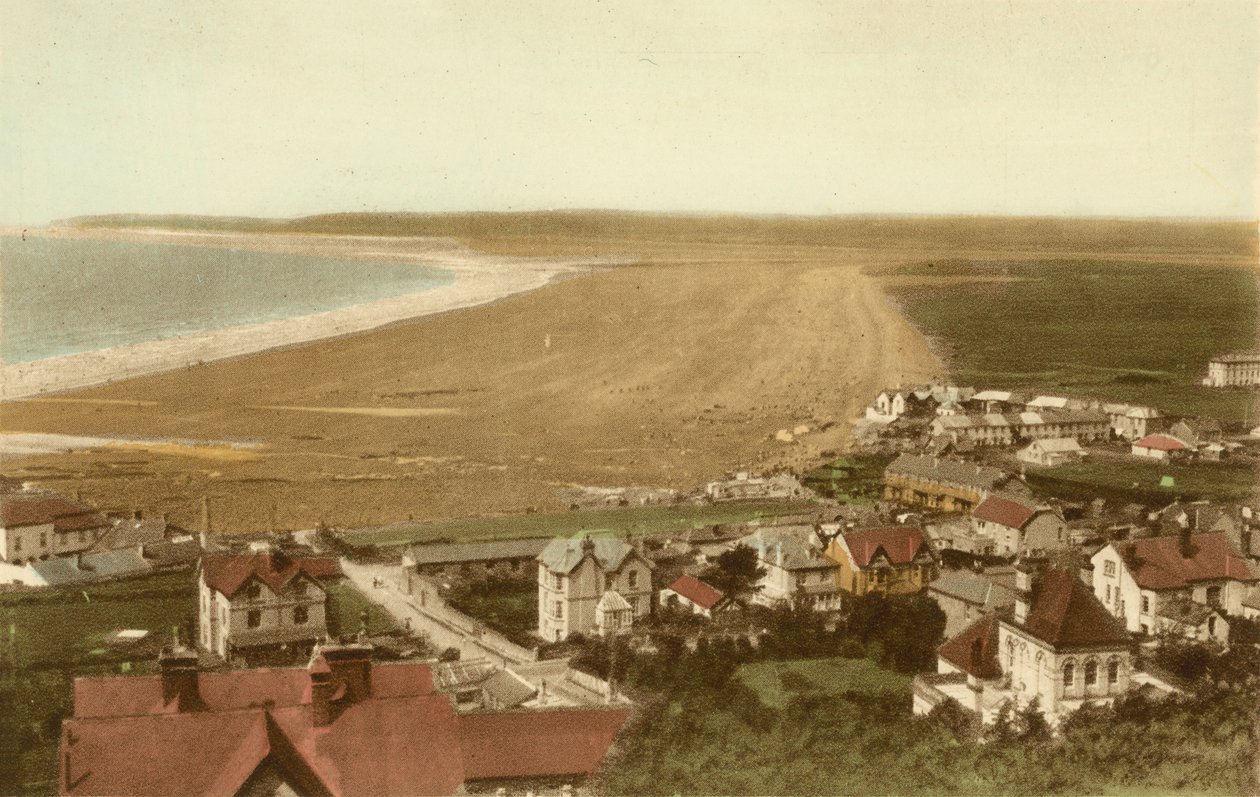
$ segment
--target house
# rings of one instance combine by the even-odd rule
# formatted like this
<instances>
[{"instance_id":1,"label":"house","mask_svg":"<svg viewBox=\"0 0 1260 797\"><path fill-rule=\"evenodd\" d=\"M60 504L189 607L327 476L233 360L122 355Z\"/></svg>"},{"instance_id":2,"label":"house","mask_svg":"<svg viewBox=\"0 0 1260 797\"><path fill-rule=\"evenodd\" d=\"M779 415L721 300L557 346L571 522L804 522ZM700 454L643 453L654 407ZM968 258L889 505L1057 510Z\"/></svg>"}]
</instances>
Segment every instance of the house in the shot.
<instances>
[{"instance_id":1,"label":"house","mask_svg":"<svg viewBox=\"0 0 1260 797\"><path fill-rule=\"evenodd\" d=\"M817 611L833 611L841 608L841 597L837 589L836 579L837 563L824 555L822 540L810 529L769 527L759 529L736 542L757 551L759 563L766 571L753 597L753 602L769 606L792 604L807 605Z\"/></svg>"},{"instance_id":2,"label":"house","mask_svg":"<svg viewBox=\"0 0 1260 797\"><path fill-rule=\"evenodd\" d=\"M1108 543L1091 557L1093 591L1110 612L1121 618L1130 632L1153 633L1158 629L1157 617L1163 602L1184 598L1202 605L1222 608L1227 614L1242 615L1242 601L1250 586L1260 581L1260 570L1242 557L1225 532L1194 533L1188 528L1176 535Z\"/></svg>"},{"instance_id":3,"label":"house","mask_svg":"<svg viewBox=\"0 0 1260 797\"><path fill-rule=\"evenodd\" d=\"M1028 493L1027 487L1012 475L996 469L955 460L909 454L902 454L885 468L883 479L883 498L889 501L946 512L968 512L1000 487L1012 493Z\"/></svg>"},{"instance_id":4,"label":"house","mask_svg":"<svg viewBox=\"0 0 1260 797\"><path fill-rule=\"evenodd\" d=\"M517 540L499 540L490 542L416 545L407 549L402 558L402 584L405 592L412 593L411 582L415 576L446 579L485 576L495 573L506 575L523 575L531 572L539 555L548 542L545 538Z\"/></svg>"},{"instance_id":5,"label":"house","mask_svg":"<svg viewBox=\"0 0 1260 797\"><path fill-rule=\"evenodd\" d=\"M331 558L293 557L277 549L268 553L242 554L205 554L198 567L199 601L199 642L204 649L230 661L240 658L253 662L309 654L315 643L329 635L325 617L326 589L324 581L341 575L337 561Z\"/></svg>"},{"instance_id":6,"label":"house","mask_svg":"<svg viewBox=\"0 0 1260 797\"><path fill-rule=\"evenodd\" d=\"M935 437L946 437L957 443L966 442L979 446L1002 446L1009 445L1014 441L1015 435L1013 424L1002 414L970 415L951 414L938 417L929 424L929 433Z\"/></svg>"},{"instance_id":7,"label":"house","mask_svg":"<svg viewBox=\"0 0 1260 797\"><path fill-rule=\"evenodd\" d=\"M1041 467L1053 467L1080 462L1084 457L1086 453L1075 438L1048 438L1035 440L1026 447L1018 451L1016 456L1019 461L1031 465Z\"/></svg>"},{"instance_id":8,"label":"house","mask_svg":"<svg viewBox=\"0 0 1260 797\"><path fill-rule=\"evenodd\" d=\"M456 712L450 697L435 690L432 670L426 663L374 663L370 645L321 645L306 667L200 672L194 652L179 648L163 652L158 675L93 676L75 680L73 716L62 723L60 750L60 792L65 795L222 795L309 794L374 797L457 794L486 788L476 784L540 778L581 778L596 773L613 739L630 712L626 705L565 707L544 711L529 710Z\"/></svg>"},{"instance_id":9,"label":"house","mask_svg":"<svg viewBox=\"0 0 1260 797\"><path fill-rule=\"evenodd\" d=\"M1260 585L1252 585L1247 589L1241 601L1241 615L1246 619L1254 621L1260 620Z\"/></svg>"},{"instance_id":10,"label":"house","mask_svg":"<svg viewBox=\"0 0 1260 797\"><path fill-rule=\"evenodd\" d=\"M650 613L652 591L651 574L654 566L639 549L617 537L551 539L538 556L538 599L539 635L546 641L560 641L575 633L614 634L630 628L636 620Z\"/></svg>"},{"instance_id":11,"label":"house","mask_svg":"<svg viewBox=\"0 0 1260 797\"><path fill-rule=\"evenodd\" d=\"M1209 360L1207 377L1203 380L1203 384L1210 387L1223 387L1260 385L1260 352L1227 353Z\"/></svg>"},{"instance_id":12,"label":"house","mask_svg":"<svg viewBox=\"0 0 1260 797\"><path fill-rule=\"evenodd\" d=\"M720 590L693 576L684 574L660 592L659 600L662 607L678 606L708 618L712 618L713 614L732 605Z\"/></svg>"},{"instance_id":13,"label":"house","mask_svg":"<svg viewBox=\"0 0 1260 797\"><path fill-rule=\"evenodd\" d=\"M1161 535L1176 535L1187 529L1194 533L1209 532L1224 532L1244 558L1260 559L1260 533L1257 534L1255 512L1250 506L1231 503L1213 503L1205 501L1187 502L1178 501L1159 511L1153 519Z\"/></svg>"},{"instance_id":14,"label":"house","mask_svg":"<svg viewBox=\"0 0 1260 797\"><path fill-rule=\"evenodd\" d=\"M1152 681L1135 672L1129 638L1120 622L1094 597L1089 588L1068 570L1052 569L1035 578L1033 563L1024 561L1019 567L1013 611L983 616L939 647L937 674L916 677L913 687L914 713L925 714L951 698L978 715L984 725L992 723L1004 705L1021 708L1035 699L1052 726L1085 703L1108 704L1134 686Z\"/></svg>"},{"instance_id":15,"label":"house","mask_svg":"<svg viewBox=\"0 0 1260 797\"><path fill-rule=\"evenodd\" d=\"M765 477L757 477L741 471L736 473L729 479L707 483L704 488L706 497L713 502L799 498L805 495L806 490L792 474L784 472Z\"/></svg>"},{"instance_id":16,"label":"house","mask_svg":"<svg viewBox=\"0 0 1260 797\"><path fill-rule=\"evenodd\" d=\"M958 633L978 619L1013 607L1015 599L1014 590L981 573L969 570L952 570L944 573L927 587L927 595L938 603L946 617L945 635L948 639Z\"/></svg>"},{"instance_id":17,"label":"house","mask_svg":"<svg viewBox=\"0 0 1260 797\"><path fill-rule=\"evenodd\" d=\"M1153 434L1142 438L1132 443L1131 452L1134 456L1144 457L1156 460L1163 461L1182 458L1188 454L1190 449L1184 442L1173 437L1163 434Z\"/></svg>"},{"instance_id":18,"label":"house","mask_svg":"<svg viewBox=\"0 0 1260 797\"><path fill-rule=\"evenodd\" d=\"M1155 635L1179 637L1199 642L1214 643L1223 646L1228 645L1230 628L1227 616L1218 608L1197 603L1184 597L1175 597L1161 602L1155 614L1154 629Z\"/></svg>"},{"instance_id":19,"label":"house","mask_svg":"<svg viewBox=\"0 0 1260 797\"><path fill-rule=\"evenodd\" d=\"M973 394L968 401L968 404L986 414L1002 413L1018 411L1026 405L1028 400L1025 395L1008 391L990 390L985 390Z\"/></svg>"},{"instance_id":20,"label":"house","mask_svg":"<svg viewBox=\"0 0 1260 797\"><path fill-rule=\"evenodd\" d=\"M30 489L0 494L0 558L3 562L17 566L88 550L112 526L105 515L69 498L55 493Z\"/></svg>"},{"instance_id":21,"label":"house","mask_svg":"<svg viewBox=\"0 0 1260 797\"><path fill-rule=\"evenodd\" d=\"M1128 441L1134 441L1160 430L1166 426L1166 420L1160 411L1149 407L1133 406L1125 404L1109 404L1103 406L1103 412L1109 417L1111 429L1115 436Z\"/></svg>"},{"instance_id":22,"label":"house","mask_svg":"<svg viewBox=\"0 0 1260 797\"><path fill-rule=\"evenodd\" d=\"M1057 511L1047 507L1039 507L1014 499L991 495L982 502L972 513L972 526L977 535L990 537L994 542L992 553L999 556L1009 556L1032 551L1047 551L1065 547L1070 543L1066 521Z\"/></svg>"},{"instance_id":23,"label":"house","mask_svg":"<svg viewBox=\"0 0 1260 797\"><path fill-rule=\"evenodd\" d=\"M835 576L838 590L856 596L877 592L887 594L904 594L922 591L936 574L937 564L935 556L922 530L912 526L897 527L864 529L837 534L826 549L826 556L838 564Z\"/></svg>"},{"instance_id":24,"label":"house","mask_svg":"<svg viewBox=\"0 0 1260 797\"><path fill-rule=\"evenodd\" d=\"M885 390L878 395L872 405L866 408L865 419L880 423L891 423L907 413L907 398L910 391L892 390Z\"/></svg>"},{"instance_id":25,"label":"house","mask_svg":"<svg viewBox=\"0 0 1260 797\"><path fill-rule=\"evenodd\" d=\"M1188 447L1195 449L1212 444L1220 444L1222 440L1222 428L1219 422L1213 419L1185 418L1174 423L1167 432L1170 436L1185 443Z\"/></svg>"},{"instance_id":26,"label":"house","mask_svg":"<svg viewBox=\"0 0 1260 797\"><path fill-rule=\"evenodd\" d=\"M1010 416L1014 436L1019 439L1037 440L1068 437L1088 442L1107 440L1110 429L1107 415L1096 410L1026 411Z\"/></svg>"}]
</instances>

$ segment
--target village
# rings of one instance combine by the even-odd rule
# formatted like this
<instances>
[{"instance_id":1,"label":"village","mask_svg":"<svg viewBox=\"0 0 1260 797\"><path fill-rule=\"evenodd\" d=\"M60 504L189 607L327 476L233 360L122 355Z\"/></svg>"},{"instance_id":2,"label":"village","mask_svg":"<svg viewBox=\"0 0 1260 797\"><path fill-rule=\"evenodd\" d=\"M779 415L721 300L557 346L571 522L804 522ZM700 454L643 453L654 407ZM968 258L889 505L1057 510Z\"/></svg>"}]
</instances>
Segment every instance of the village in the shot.
<instances>
[{"instance_id":1,"label":"village","mask_svg":"<svg viewBox=\"0 0 1260 797\"><path fill-rule=\"evenodd\" d=\"M738 473L684 493L644 488L574 491L568 533L514 535L510 517L485 541L424 541L424 527L236 534L213 527L211 501L203 496L200 529L183 529L138 510L109 513L35 484L8 484L0 498L0 580L8 597L59 595L90 605L92 589L163 583L186 599L168 627L112 627L96 642L101 663L74 675L70 715L35 718L31 746L54 744L62 794L138 793L134 765L176 739L199 750L198 758L146 769L143 793L258 793L286 786L306 794L452 793L459 789L529 794L589 792L619 734L651 693L636 663L729 650L750 659L791 660L835 648L913 676L906 715L962 717L976 739L1023 711L1052 731L1084 706L1104 706L1137 693L1154 700L1188 692L1195 674L1178 665L1192 648L1204 663L1231 652L1255 660L1260 644L1260 512L1254 497L1230 502L1185 494L1171 475L1124 492L1058 494L1033 476L1088 463L1111 469L1133 462L1213 468L1260 459L1260 431L1129 404L938 384L883 390L854 426L860 449L885 463L876 477L836 498L813 475ZM0 650L11 668L19 660L18 603L7 609ZM663 524L609 530L607 519L637 508L663 513ZM755 506L755 517L704 523L705 512ZM1212 363L1213 379L1233 385L1219 366L1250 368L1253 361L1235 355Z\"/></svg>"}]
</instances>

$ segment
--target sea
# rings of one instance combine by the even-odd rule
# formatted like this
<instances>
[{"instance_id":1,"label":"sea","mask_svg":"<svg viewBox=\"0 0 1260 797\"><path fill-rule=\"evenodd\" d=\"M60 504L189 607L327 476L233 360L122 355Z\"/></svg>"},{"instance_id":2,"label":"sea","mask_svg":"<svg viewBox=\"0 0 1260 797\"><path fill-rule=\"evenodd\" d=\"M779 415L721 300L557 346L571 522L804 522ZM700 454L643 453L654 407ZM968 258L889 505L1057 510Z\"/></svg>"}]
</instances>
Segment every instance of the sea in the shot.
<instances>
[{"instance_id":1,"label":"sea","mask_svg":"<svg viewBox=\"0 0 1260 797\"><path fill-rule=\"evenodd\" d=\"M0 362L15 364L322 312L382 299L426 291L455 281L454 272L433 266L162 243L0 236Z\"/></svg>"}]
</instances>

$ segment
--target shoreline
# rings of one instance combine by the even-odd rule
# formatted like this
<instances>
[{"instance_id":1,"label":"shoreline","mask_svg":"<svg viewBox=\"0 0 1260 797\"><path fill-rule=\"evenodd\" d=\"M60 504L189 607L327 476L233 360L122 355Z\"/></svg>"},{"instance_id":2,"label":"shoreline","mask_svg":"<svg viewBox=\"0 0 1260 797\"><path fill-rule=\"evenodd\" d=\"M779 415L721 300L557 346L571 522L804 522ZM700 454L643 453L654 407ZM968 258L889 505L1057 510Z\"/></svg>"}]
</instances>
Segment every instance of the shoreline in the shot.
<instances>
[{"instance_id":1,"label":"shoreline","mask_svg":"<svg viewBox=\"0 0 1260 797\"><path fill-rule=\"evenodd\" d=\"M456 275L452 282L418 293L406 294L312 314L37 360L0 366L0 401L13 401L99 385L350 335L426 316L487 304L559 281L630 262L619 258L521 258L480 253L449 239L422 238L386 239L371 237L183 233L159 231L26 230L26 236L116 240L234 248L311 255L330 255L365 261L380 260L440 267Z\"/></svg>"}]
</instances>

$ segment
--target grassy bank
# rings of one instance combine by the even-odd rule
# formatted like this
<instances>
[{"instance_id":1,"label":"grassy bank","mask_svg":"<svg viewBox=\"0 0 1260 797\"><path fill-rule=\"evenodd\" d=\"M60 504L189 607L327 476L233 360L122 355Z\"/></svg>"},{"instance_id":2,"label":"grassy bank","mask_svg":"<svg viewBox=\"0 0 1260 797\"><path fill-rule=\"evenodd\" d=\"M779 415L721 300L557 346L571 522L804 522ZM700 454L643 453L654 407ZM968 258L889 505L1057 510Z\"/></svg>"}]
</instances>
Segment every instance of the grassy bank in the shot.
<instances>
[{"instance_id":1,"label":"grassy bank","mask_svg":"<svg viewBox=\"0 0 1260 797\"><path fill-rule=\"evenodd\" d=\"M891 290L914 322L938 343L960 382L973 386L1069 393L1153 405L1171 412L1242 421L1253 398L1251 393L1214 390L1199 385L1211 355L1255 346L1257 302L1254 272L1247 269L1085 260L1054 260L1018 262L960 260L918 264L901 269ZM938 279L930 286L913 284L914 277Z\"/></svg>"},{"instance_id":2,"label":"grassy bank","mask_svg":"<svg viewBox=\"0 0 1260 797\"><path fill-rule=\"evenodd\" d=\"M353 531L342 534L342 539L350 545L398 546L412 544L466 542L543 537L567 537L583 532L638 536L654 535L714 524L742 522L797 513L809 507L805 502L752 502L713 505L630 507L600 510L469 519L423 524L404 524L381 529Z\"/></svg>"}]
</instances>

